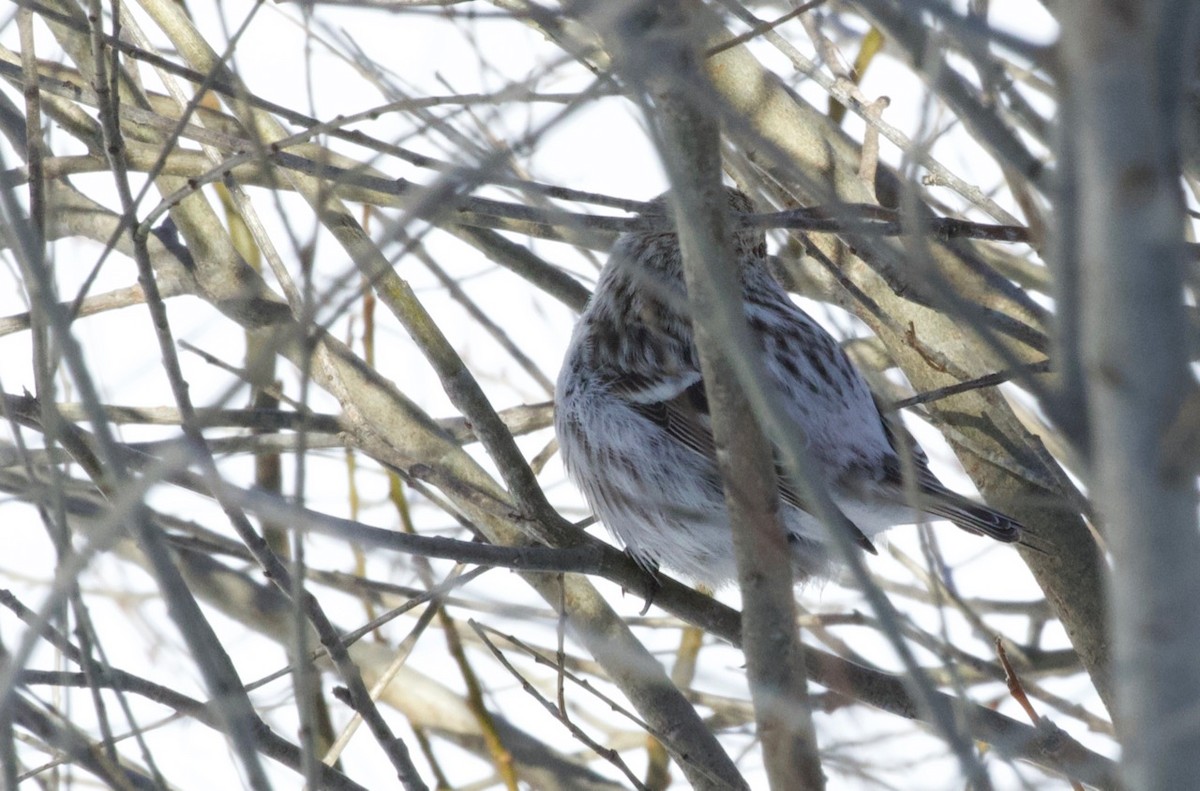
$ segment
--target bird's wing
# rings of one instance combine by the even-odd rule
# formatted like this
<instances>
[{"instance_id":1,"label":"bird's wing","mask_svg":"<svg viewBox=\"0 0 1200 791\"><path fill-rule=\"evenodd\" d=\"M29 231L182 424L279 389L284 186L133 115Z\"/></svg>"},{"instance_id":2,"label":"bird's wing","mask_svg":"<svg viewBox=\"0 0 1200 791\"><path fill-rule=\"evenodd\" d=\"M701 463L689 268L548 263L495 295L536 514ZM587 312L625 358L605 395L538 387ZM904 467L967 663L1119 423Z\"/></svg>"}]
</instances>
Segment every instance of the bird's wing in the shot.
<instances>
[{"instance_id":1,"label":"bird's wing","mask_svg":"<svg viewBox=\"0 0 1200 791\"><path fill-rule=\"evenodd\" d=\"M615 386L614 392L626 399L640 415L666 430L669 435L694 452L711 461L715 468L716 450L707 395L698 371L689 376L677 378L668 393L664 380L656 380L653 384L637 382L636 378L623 378L622 383ZM789 480L776 455L775 464L779 495L782 502L807 513L813 513ZM837 510L836 517L858 546L872 554L877 554L876 548L863 532L841 512Z\"/></svg>"},{"instance_id":2,"label":"bird's wing","mask_svg":"<svg viewBox=\"0 0 1200 791\"><path fill-rule=\"evenodd\" d=\"M896 489L902 497L905 484L904 473L899 454L903 451L896 432L904 430L907 440L903 443L913 461L912 467L916 477L915 483L921 496L919 506L926 513L947 519L963 530L978 535L984 535L1005 543L1018 542L1023 527L1019 522L1004 514L947 489L931 470L925 453L897 420L888 420L880 409L880 418L889 442L895 453L884 462L884 477L880 483Z\"/></svg>"}]
</instances>

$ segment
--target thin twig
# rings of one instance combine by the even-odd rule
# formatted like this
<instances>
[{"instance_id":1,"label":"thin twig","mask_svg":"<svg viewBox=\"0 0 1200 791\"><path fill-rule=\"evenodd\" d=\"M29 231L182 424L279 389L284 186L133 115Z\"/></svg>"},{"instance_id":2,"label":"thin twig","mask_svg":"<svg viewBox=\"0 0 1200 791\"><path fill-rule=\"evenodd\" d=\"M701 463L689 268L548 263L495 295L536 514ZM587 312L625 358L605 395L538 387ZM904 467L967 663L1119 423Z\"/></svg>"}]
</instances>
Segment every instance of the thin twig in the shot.
<instances>
[{"instance_id":1,"label":"thin twig","mask_svg":"<svg viewBox=\"0 0 1200 791\"><path fill-rule=\"evenodd\" d=\"M521 685L522 689L566 727L571 734L596 754L610 763L625 775L634 787L643 791L650 791L629 768L616 750L606 747L590 737L566 715L566 711L546 698L521 674L515 668L491 640L477 621L470 619L468 623L497 660Z\"/></svg>"}]
</instances>

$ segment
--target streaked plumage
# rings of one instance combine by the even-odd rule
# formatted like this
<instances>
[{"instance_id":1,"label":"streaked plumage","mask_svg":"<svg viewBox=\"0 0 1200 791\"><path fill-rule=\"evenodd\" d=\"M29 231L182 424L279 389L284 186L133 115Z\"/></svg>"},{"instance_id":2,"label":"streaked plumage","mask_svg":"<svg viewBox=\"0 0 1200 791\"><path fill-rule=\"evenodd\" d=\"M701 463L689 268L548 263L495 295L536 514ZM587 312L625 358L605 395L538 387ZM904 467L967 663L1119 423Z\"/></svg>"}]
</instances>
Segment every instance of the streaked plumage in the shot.
<instances>
[{"instance_id":1,"label":"streaked plumage","mask_svg":"<svg viewBox=\"0 0 1200 791\"><path fill-rule=\"evenodd\" d=\"M566 468L598 517L642 564L665 567L700 582L717 586L736 577L732 540L714 453L708 407L689 321L678 238L670 231L641 231L620 236L572 337L557 384L555 424ZM919 516L905 501L899 456L891 433L865 381L835 340L792 301L767 267L764 233L743 227L736 232L734 245L747 319L764 355L765 368L808 439L811 455L861 547L874 552L869 538L894 525L915 522ZM914 447L913 467L923 512L952 521L964 530L1011 543L1019 538L1020 525L1009 517L947 490L929 470L924 454ZM823 529L804 509L793 488L780 478L782 515L792 545L794 565L801 578L831 570ZM754 207L746 195L730 188L728 195L732 213L753 213ZM665 215L665 201L659 198L652 212Z\"/></svg>"}]
</instances>

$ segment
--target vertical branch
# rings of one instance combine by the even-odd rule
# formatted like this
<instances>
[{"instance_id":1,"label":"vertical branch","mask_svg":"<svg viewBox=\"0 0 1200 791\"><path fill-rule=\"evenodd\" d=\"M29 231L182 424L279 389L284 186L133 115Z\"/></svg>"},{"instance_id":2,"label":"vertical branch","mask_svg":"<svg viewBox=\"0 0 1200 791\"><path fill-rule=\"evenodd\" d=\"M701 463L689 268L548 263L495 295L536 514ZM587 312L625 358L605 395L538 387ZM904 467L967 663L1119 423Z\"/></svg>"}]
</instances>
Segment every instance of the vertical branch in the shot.
<instances>
[{"instance_id":1,"label":"vertical branch","mask_svg":"<svg viewBox=\"0 0 1200 791\"><path fill-rule=\"evenodd\" d=\"M754 411L744 409L748 388L761 387L768 380L742 310L741 291L721 181L720 132L715 113L701 90L697 31L688 25L690 15L687 2L661 4L657 16L648 12L629 16L619 33L619 67L632 84L650 93L656 110L643 103L657 129L657 143L673 189L672 199L684 260L688 299L712 417L714 438L732 527L743 604L742 639L758 734L762 741L765 765L772 788L824 789L824 779L813 726L801 645L797 633L790 551L781 521L773 455ZM737 359L749 360L754 370L752 382L738 376Z\"/></svg>"},{"instance_id":2,"label":"vertical branch","mask_svg":"<svg viewBox=\"0 0 1200 791\"><path fill-rule=\"evenodd\" d=\"M1196 46L1197 9L1173 2L1116 3L1085 0L1064 8L1063 43L1066 87L1071 93L1065 125L1073 132L1079 207L1075 235L1080 244L1081 344L1090 410L1094 492L1106 525L1113 562L1109 618L1113 635L1118 730L1124 745L1123 779L1129 788L1179 788L1192 786L1200 772L1200 754L1195 750L1200 728L1193 714L1200 699L1200 666L1194 660L1200 648L1200 575L1200 544L1193 477L1174 474L1162 463L1162 439L1190 389L1183 296L1184 213L1180 185L1180 97L1187 63Z\"/></svg>"},{"instance_id":3,"label":"vertical branch","mask_svg":"<svg viewBox=\"0 0 1200 791\"><path fill-rule=\"evenodd\" d=\"M1056 132L1055 144L1058 163L1056 208L1059 219L1059 231L1051 236L1047 264L1052 268L1055 303L1055 338L1054 356L1059 374L1059 383L1056 395L1047 405L1048 412L1069 441L1069 445L1085 460L1090 458L1089 437L1087 427L1087 409L1080 335L1080 246L1078 238L1080 205L1075 130L1068 124L1063 124ZM1071 119L1076 115L1071 91L1065 91L1060 100L1063 118Z\"/></svg>"}]
</instances>

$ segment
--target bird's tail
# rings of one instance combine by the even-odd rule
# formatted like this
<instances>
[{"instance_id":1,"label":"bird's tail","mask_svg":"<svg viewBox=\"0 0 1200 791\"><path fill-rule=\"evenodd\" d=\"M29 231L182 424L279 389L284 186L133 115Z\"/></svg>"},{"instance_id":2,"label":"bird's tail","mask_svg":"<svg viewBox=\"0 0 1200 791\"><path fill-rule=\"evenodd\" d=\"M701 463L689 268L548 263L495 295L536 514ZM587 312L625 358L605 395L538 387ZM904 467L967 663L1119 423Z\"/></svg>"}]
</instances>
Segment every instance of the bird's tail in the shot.
<instances>
[{"instance_id":1,"label":"bird's tail","mask_svg":"<svg viewBox=\"0 0 1200 791\"><path fill-rule=\"evenodd\" d=\"M1005 543L1014 543L1018 541L1024 528L1020 522L985 505L979 504L941 486L927 488L923 493L928 499L921 503L922 509L932 515L947 519L965 531L978 535L984 535Z\"/></svg>"}]
</instances>

